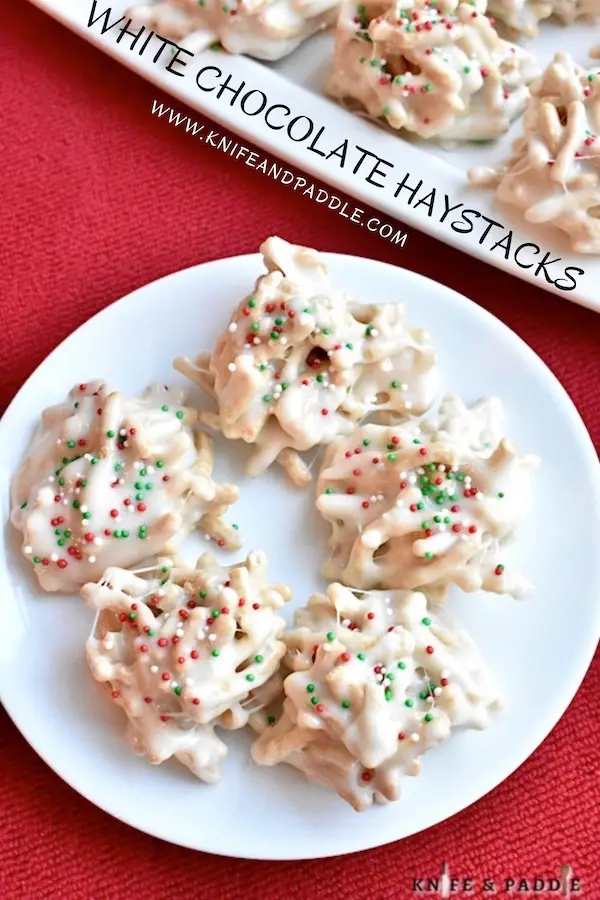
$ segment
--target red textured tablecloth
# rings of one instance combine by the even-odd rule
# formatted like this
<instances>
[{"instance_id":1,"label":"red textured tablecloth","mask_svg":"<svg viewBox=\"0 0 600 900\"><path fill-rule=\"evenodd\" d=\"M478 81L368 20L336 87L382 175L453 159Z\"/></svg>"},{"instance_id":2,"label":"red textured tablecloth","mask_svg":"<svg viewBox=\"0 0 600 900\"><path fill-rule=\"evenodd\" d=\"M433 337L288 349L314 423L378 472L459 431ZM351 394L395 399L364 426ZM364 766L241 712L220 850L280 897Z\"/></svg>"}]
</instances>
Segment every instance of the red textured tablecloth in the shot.
<instances>
[{"instance_id":1,"label":"red textured tablecloth","mask_svg":"<svg viewBox=\"0 0 600 900\"><path fill-rule=\"evenodd\" d=\"M378 238L208 148L150 115L151 101L160 93L24 3L3 3L0 18L0 403L4 408L31 371L59 341L92 314L134 288L174 270L221 256L252 252L270 232L322 249L380 258L436 278L479 302L518 332L548 364L569 391L598 447L600 440L600 316L501 273L412 231L404 250L392 249ZM567 864L582 878L586 900L600 899L599 861L600 667L598 657L566 715L535 754L504 785L450 821L403 842L355 856L303 863L275 864L227 860L173 847L130 829L89 804L55 776L26 743L0 709L0 900L197 900L344 898L348 900L402 900L413 896L412 878L438 874L444 860L454 873L481 881L485 877L555 875Z\"/></svg>"}]
</instances>

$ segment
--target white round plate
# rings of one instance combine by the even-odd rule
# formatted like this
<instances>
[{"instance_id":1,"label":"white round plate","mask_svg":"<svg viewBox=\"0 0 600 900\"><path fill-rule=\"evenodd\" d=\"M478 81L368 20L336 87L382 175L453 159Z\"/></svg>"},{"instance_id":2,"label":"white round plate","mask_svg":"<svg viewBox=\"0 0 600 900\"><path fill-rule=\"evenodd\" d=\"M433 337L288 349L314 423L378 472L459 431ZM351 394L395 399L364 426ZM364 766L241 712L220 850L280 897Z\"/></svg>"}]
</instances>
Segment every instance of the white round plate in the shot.
<instances>
[{"instance_id":1,"label":"white round plate","mask_svg":"<svg viewBox=\"0 0 600 900\"><path fill-rule=\"evenodd\" d=\"M230 750L220 785L205 786L176 762L153 768L131 752L123 737L124 716L96 686L86 668L82 651L94 616L76 596L43 595L19 551L20 537L8 523L4 527L0 571L3 635L0 645L0 697L13 720L32 746L61 777L92 802L124 822L167 841L208 852L257 859L313 858L358 851L406 837L459 812L499 784L532 753L563 713L584 676L596 644L600 622L600 559L596 551L600 522L600 484L598 465L592 444L568 396L539 358L503 324L462 296L416 274L371 260L326 254L334 280L364 301L404 300L411 321L429 329L438 349L445 390L459 391L468 402L494 392L505 400L510 435L522 450L539 454L544 461L536 481L534 512L506 557L537 585L533 599L524 602L488 595L451 595L450 611L472 634L504 689L507 707L486 732L466 732L425 755L421 777L405 779L401 801L358 814L331 792L309 785L290 767L262 768L252 764L249 732L223 733ZM171 367L173 357L210 347L237 302L250 291L262 268L258 255L217 261L168 276L131 294L95 316L58 347L27 381L0 422L0 469L3 521L8 522L9 480L25 452L42 407L61 401L73 384L101 376L128 393L142 390L150 381L180 382ZM239 522L248 547L267 551L272 580L289 582L295 591L291 611L324 586L318 574L327 530L314 511L313 494L290 486L278 466L254 482L242 473L249 448L218 440L216 475L241 485L241 498L229 520ZM196 535L185 545L186 556L193 560L204 544Z\"/></svg>"}]
</instances>

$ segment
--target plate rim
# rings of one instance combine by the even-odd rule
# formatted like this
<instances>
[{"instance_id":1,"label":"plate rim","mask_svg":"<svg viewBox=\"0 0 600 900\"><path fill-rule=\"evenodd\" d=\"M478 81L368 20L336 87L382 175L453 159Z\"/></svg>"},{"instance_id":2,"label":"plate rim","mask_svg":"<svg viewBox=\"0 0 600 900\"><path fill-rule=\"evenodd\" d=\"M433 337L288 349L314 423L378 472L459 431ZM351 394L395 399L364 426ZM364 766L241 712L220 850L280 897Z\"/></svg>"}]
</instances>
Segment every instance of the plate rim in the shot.
<instances>
[{"instance_id":1,"label":"plate rim","mask_svg":"<svg viewBox=\"0 0 600 900\"><path fill-rule=\"evenodd\" d=\"M0 702L14 725L34 751L54 773L86 800L112 817L139 831L177 846L222 857L270 861L287 861L345 856L402 841L451 819L483 799L516 772L547 738L568 710L592 663L600 634L600 594L590 606L595 610L594 629L588 628L586 642L586 653L582 653L570 677L568 687L560 704L553 706L551 715L546 715L541 739L534 738L534 746L527 745L527 753L511 770L496 780L479 796L450 814L436 818L423 828L401 837L363 842L360 848L308 855L296 854L276 855L223 851L215 848L203 849L184 837L176 840L157 829L146 827L128 816L111 812L102 802L90 798L85 786L77 784L61 766L50 763L36 740L31 738L29 730L21 727L16 703L7 700L2 677L0 677ZM410 281L431 285L451 296L454 303L467 304L473 315L505 331L511 341L515 339L559 392L576 430L579 444L592 474L595 466L600 474L600 464L592 440L574 403L565 389L549 367L527 343L504 322L469 298L433 279L408 269L368 257L324 251L319 251L326 264L333 260L348 260L400 272ZM73 336L88 328L109 309L126 303L136 294L177 277L232 261L250 263L257 262L263 275L262 258L260 253L226 256L173 271L138 287L108 304L82 323L61 341L34 369L17 392L0 419L0 448L4 433L11 430L11 418L20 402L21 395L40 370L54 357ZM592 479L590 497L595 516L600 524L600 478ZM0 483L9 488L13 472L2 467L0 471ZM600 561L594 576L600 588ZM6 578L6 570L3 566L0 570L0 582ZM400 298L387 302L403 302Z\"/></svg>"}]
</instances>

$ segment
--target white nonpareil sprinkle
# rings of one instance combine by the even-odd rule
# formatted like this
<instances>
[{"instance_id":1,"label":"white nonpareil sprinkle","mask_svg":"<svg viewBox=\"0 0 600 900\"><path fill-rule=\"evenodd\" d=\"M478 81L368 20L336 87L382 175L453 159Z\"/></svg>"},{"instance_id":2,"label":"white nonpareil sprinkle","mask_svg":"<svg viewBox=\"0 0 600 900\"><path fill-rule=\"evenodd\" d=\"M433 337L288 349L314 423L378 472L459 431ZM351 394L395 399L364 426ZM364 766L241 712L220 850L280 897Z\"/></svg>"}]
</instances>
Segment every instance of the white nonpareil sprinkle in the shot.
<instances>
[{"instance_id":1,"label":"white nonpareil sprinkle","mask_svg":"<svg viewBox=\"0 0 600 900\"><path fill-rule=\"evenodd\" d=\"M126 432L127 433L125 428L121 428L119 431L119 435L122 436L126 436Z\"/></svg>"},{"instance_id":2,"label":"white nonpareil sprinkle","mask_svg":"<svg viewBox=\"0 0 600 900\"><path fill-rule=\"evenodd\" d=\"M92 564L96 562L96 557L92 555L92 556L89 557L89 562Z\"/></svg>"},{"instance_id":3,"label":"white nonpareil sprinkle","mask_svg":"<svg viewBox=\"0 0 600 900\"><path fill-rule=\"evenodd\" d=\"M28 555L32 553L32 548L30 545L26 545L23 549L23 552Z\"/></svg>"},{"instance_id":4,"label":"white nonpareil sprinkle","mask_svg":"<svg viewBox=\"0 0 600 900\"><path fill-rule=\"evenodd\" d=\"M205 632L201 630L196 633L195 638L196 636L196 640L200 641L204 640L205 636Z\"/></svg>"},{"instance_id":5,"label":"white nonpareil sprinkle","mask_svg":"<svg viewBox=\"0 0 600 900\"><path fill-rule=\"evenodd\" d=\"M400 390L403 392L407 392L408 390L408 384L404 383L403 382L400 386Z\"/></svg>"},{"instance_id":6,"label":"white nonpareil sprinkle","mask_svg":"<svg viewBox=\"0 0 600 900\"><path fill-rule=\"evenodd\" d=\"M380 365L380 369L383 371L387 372L392 370L393 366L392 362L389 358L381 361Z\"/></svg>"},{"instance_id":7,"label":"white nonpareil sprinkle","mask_svg":"<svg viewBox=\"0 0 600 900\"><path fill-rule=\"evenodd\" d=\"M112 640L110 638L106 637L103 641L103 645L105 649L110 650L114 649L114 644Z\"/></svg>"},{"instance_id":8,"label":"white nonpareil sprinkle","mask_svg":"<svg viewBox=\"0 0 600 900\"><path fill-rule=\"evenodd\" d=\"M156 674L158 671L158 667L157 665L154 665L150 666L150 671L152 674Z\"/></svg>"},{"instance_id":9,"label":"white nonpareil sprinkle","mask_svg":"<svg viewBox=\"0 0 600 900\"><path fill-rule=\"evenodd\" d=\"M233 333L238 330L236 329L238 328L237 323L233 322L231 322L228 326L228 331L229 333Z\"/></svg>"},{"instance_id":10,"label":"white nonpareil sprinkle","mask_svg":"<svg viewBox=\"0 0 600 900\"><path fill-rule=\"evenodd\" d=\"M439 687L439 686L435 688L434 689L433 693L435 697L439 697L442 693L443 691L442 687Z\"/></svg>"},{"instance_id":11,"label":"white nonpareil sprinkle","mask_svg":"<svg viewBox=\"0 0 600 900\"><path fill-rule=\"evenodd\" d=\"M415 743L419 742L419 737L418 733L414 733L410 735L410 740Z\"/></svg>"},{"instance_id":12,"label":"white nonpareil sprinkle","mask_svg":"<svg viewBox=\"0 0 600 900\"><path fill-rule=\"evenodd\" d=\"M413 404L412 403L411 401L406 401L404 405L405 407L405 409L412 409Z\"/></svg>"},{"instance_id":13,"label":"white nonpareil sprinkle","mask_svg":"<svg viewBox=\"0 0 600 900\"><path fill-rule=\"evenodd\" d=\"M322 645L322 649L327 652L332 650L332 644L327 642Z\"/></svg>"},{"instance_id":14,"label":"white nonpareil sprinkle","mask_svg":"<svg viewBox=\"0 0 600 900\"><path fill-rule=\"evenodd\" d=\"M50 558L52 562L56 562L58 559L58 555L56 554L52 554L50 557Z\"/></svg>"},{"instance_id":15,"label":"white nonpareil sprinkle","mask_svg":"<svg viewBox=\"0 0 600 900\"><path fill-rule=\"evenodd\" d=\"M180 638L184 636L184 630L180 628L175 631L176 636Z\"/></svg>"},{"instance_id":16,"label":"white nonpareil sprinkle","mask_svg":"<svg viewBox=\"0 0 600 900\"><path fill-rule=\"evenodd\" d=\"M232 362L228 364L228 371L231 372L235 372L237 369L237 365L236 367L235 363Z\"/></svg>"},{"instance_id":17,"label":"white nonpareil sprinkle","mask_svg":"<svg viewBox=\"0 0 600 900\"><path fill-rule=\"evenodd\" d=\"M216 641L217 637L215 634L209 634L208 637L208 641L211 642L211 643Z\"/></svg>"}]
</instances>

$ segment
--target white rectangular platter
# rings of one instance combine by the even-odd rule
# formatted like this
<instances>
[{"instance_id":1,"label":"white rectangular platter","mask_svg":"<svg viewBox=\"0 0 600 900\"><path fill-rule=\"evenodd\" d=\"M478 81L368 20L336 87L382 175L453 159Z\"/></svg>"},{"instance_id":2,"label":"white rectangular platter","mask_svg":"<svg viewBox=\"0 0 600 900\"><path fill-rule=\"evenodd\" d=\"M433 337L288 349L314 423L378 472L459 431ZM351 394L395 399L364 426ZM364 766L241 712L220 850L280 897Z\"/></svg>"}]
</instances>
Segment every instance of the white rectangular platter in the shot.
<instances>
[{"instance_id":1,"label":"white rectangular platter","mask_svg":"<svg viewBox=\"0 0 600 900\"><path fill-rule=\"evenodd\" d=\"M427 233L471 255L563 297L600 312L600 258L574 255L566 242L549 229L532 226L511 210L496 208L492 192L468 185L466 173L470 166L499 161L507 156L511 142L521 132L518 120L497 144L471 144L446 150L430 142L409 140L391 133L337 105L322 93L332 56L333 34L324 33L311 37L285 60L270 64L211 50L195 54L178 76L166 69L171 57L165 52L155 64L151 50L141 55L129 48L130 38L117 43L117 29L101 33L100 23L88 28L92 0L30 0L66 26L172 96L268 152L331 186L384 213L383 224L394 219ZM524 43L545 66L557 49L568 50L579 63L589 66L588 51L594 43L600 43L600 25L577 23L568 27L552 22L542 22L540 37ZM245 115L231 90L201 90L196 77L203 68L200 82L205 87L218 86L230 75L229 86L235 88L246 82L238 97L251 90L264 92L269 106L283 103L296 116L307 116L313 127L305 140L293 140L284 129L270 129L261 115ZM475 211L476 226L466 235L452 229L447 207ZM112 8L111 22L124 13L132 0L99 1L95 13ZM199 133L190 133L190 140L206 140L212 126L209 121ZM398 246L398 265L404 253L410 253L410 237ZM258 166L259 161L243 154L236 163ZM367 213L356 216L357 227L370 227ZM310 191L310 178L304 186L291 182L289 190ZM514 253L521 244L527 244L518 257L527 268L516 263ZM583 270L583 275L576 272L565 278L566 267ZM385 161L372 174L376 156ZM546 267L535 273L542 259L547 258ZM174 103L172 109L187 114ZM486 218L497 224L488 228Z\"/></svg>"}]
</instances>

